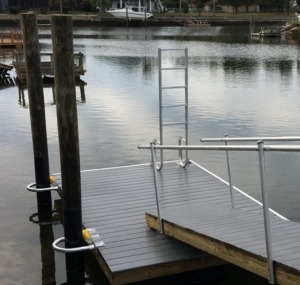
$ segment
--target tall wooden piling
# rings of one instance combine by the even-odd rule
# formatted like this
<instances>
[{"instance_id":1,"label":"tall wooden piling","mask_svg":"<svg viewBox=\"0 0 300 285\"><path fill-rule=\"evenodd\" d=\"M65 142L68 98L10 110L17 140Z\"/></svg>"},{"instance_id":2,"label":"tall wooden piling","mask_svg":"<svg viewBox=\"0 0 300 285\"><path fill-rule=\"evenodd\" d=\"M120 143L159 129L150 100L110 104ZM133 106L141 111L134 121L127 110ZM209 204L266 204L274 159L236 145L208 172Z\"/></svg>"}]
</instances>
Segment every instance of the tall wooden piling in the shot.
<instances>
[{"instance_id":1,"label":"tall wooden piling","mask_svg":"<svg viewBox=\"0 0 300 285\"><path fill-rule=\"evenodd\" d=\"M66 243L65 247L70 248L82 246L83 242L82 237L81 188L79 142L77 114L74 68L73 40L72 29L72 18L69 16L54 15L52 18L52 32L53 52L54 66L55 88L57 107L57 115L61 164L62 182L64 209L64 227ZM75 285L84 284L84 270L83 253L67 253L66 258L67 284Z\"/></svg>"},{"instance_id":2,"label":"tall wooden piling","mask_svg":"<svg viewBox=\"0 0 300 285\"><path fill-rule=\"evenodd\" d=\"M21 23L23 39L24 51L26 66L28 93L30 108L30 112L32 136L35 168L36 188L46 188L50 186L49 177L49 166L48 151L45 112L43 86L41 71L40 54L39 46L37 22L35 14L21 14ZM43 192L37 193L38 210L40 215L40 219L49 219L52 215L52 210L51 191Z\"/></svg>"}]
</instances>

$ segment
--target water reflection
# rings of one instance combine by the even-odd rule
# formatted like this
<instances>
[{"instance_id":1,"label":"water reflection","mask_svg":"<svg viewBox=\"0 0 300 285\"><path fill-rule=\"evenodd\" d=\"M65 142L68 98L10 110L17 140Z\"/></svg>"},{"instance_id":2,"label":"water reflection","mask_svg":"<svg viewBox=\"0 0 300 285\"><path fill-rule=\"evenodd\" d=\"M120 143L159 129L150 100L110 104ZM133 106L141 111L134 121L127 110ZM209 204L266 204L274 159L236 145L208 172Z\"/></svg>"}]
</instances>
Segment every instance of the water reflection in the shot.
<instances>
[{"instance_id":1,"label":"water reflection","mask_svg":"<svg viewBox=\"0 0 300 285\"><path fill-rule=\"evenodd\" d=\"M247 58L237 58L239 59L232 57L233 58L228 57L224 57L223 67L225 72L228 73L252 73L257 70L257 65L259 64L255 60Z\"/></svg>"},{"instance_id":2,"label":"water reflection","mask_svg":"<svg viewBox=\"0 0 300 285\"><path fill-rule=\"evenodd\" d=\"M101 27L79 28L75 29L74 49L85 54L84 61L87 71L84 77L86 100L78 96L78 106L81 160L81 169L86 169L142 163L149 160L149 154L138 150L136 145L148 143L159 135L158 128L158 77L157 48L189 48L190 144L198 144L201 137L223 136L226 132L231 136L286 135L299 135L298 119L300 110L299 89L299 48L296 44L289 45L284 37L275 42L269 40L253 42L247 36L248 27L210 27L206 29L189 30L182 27L135 29ZM0 278L0 284L9 284L9 278L16 283L39 284L43 282L62 284L65 280L64 255L53 255L49 246L53 238L62 236L62 225L42 226L23 221L36 209L35 201L23 189L33 175L30 126L28 108L20 108L15 96L27 107L26 88L20 98L16 86L0 89L0 125L1 146L0 173L2 185L0 214L4 217L2 226L8 231L0 231L1 248L5 257L1 261L1 266L6 272ZM299 221L299 177L297 170L300 166L298 155L267 155L268 180L270 187L271 206L289 218ZM234 184L260 200L257 155L240 154L231 156ZM56 111L51 87L45 89L47 124L51 170L58 173L60 166L57 133ZM191 153L191 157L227 180L225 155L221 153ZM266 281L244 272L238 275L235 268L230 281L226 280L218 284L266 284ZM86 265L87 282L94 284L105 284L105 278L97 275L94 279L95 268ZM49 53L52 49L49 30L42 29L41 49ZM164 132L171 143L177 143L177 136L183 131L179 128L169 129ZM182 96L177 92L169 92L164 99L168 102L181 102ZM165 78L166 82L176 86L183 76L179 73ZM10 64L13 60L13 54L0 52L1 62ZM183 59L177 56L172 58L165 58L166 64L180 63ZM182 110L165 114L172 121L182 114ZM10 259L25 261L17 263L12 274ZM166 159L176 159L172 153L167 153ZM15 247L21 244L23 249L16 254ZM39 234L41 247L37 247Z\"/></svg>"},{"instance_id":3,"label":"water reflection","mask_svg":"<svg viewBox=\"0 0 300 285\"><path fill-rule=\"evenodd\" d=\"M41 278L42 276L41 284L46 285L56 285L55 272L56 272L55 265L55 256L54 251L52 247L52 243L54 242L54 232L53 225L60 224L62 220L61 216L58 211L57 207L61 207L61 201L56 199L54 209L52 213L46 213L40 210L38 213L32 214L29 218L30 222L34 224L39 226L40 237L41 259L41 265L42 263L41 272Z\"/></svg>"},{"instance_id":4,"label":"water reflection","mask_svg":"<svg viewBox=\"0 0 300 285\"><path fill-rule=\"evenodd\" d=\"M54 105L56 104L55 90L54 79L49 77L45 76L43 78L43 88L45 92L44 96L48 98L47 94L52 94L52 95L51 99L45 98L45 106ZM18 101L20 105L27 108L29 103L30 102L26 103L26 99L27 84L22 82L16 78L15 81L18 88ZM81 103L85 103L86 102L86 98L85 91L86 82L85 82L81 80L81 81L75 83L75 92L80 94L80 99L76 100ZM47 89L51 89L51 92L47 92Z\"/></svg>"}]
</instances>

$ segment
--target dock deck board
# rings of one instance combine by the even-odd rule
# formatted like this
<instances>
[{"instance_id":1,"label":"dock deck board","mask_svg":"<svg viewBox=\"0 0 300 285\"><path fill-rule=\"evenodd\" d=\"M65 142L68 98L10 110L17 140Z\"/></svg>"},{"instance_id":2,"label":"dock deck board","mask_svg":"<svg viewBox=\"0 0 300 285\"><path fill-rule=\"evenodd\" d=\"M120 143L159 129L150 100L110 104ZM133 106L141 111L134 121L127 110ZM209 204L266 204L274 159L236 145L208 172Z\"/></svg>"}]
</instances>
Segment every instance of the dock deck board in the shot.
<instances>
[{"instance_id":1,"label":"dock deck board","mask_svg":"<svg viewBox=\"0 0 300 285\"><path fill-rule=\"evenodd\" d=\"M156 210L156 204L152 169L148 163L129 167L120 167L94 170L90 171L82 171L81 175L82 201L82 221L85 228L95 227L103 239L105 246L97 250L94 254L98 262L111 284L125 284L188 271L224 264L225 262L211 255L178 241L160 234L148 227L145 221L145 211ZM185 175L180 171L176 173L170 172L172 179L183 179ZM182 194L174 194L172 201L177 204L182 198ZM57 174L57 182L61 184L60 178ZM173 181L174 185L180 181ZM176 164L172 163L177 170Z\"/></svg>"},{"instance_id":2,"label":"dock deck board","mask_svg":"<svg viewBox=\"0 0 300 285\"><path fill-rule=\"evenodd\" d=\"M263 277L268 278L263 212L261 205L248 197L240 191L234 191L235 207L231 207L230 201L229 188L226 183L200 168L196 169L195 165L190 165L185 169L186 183L182 190L185 194L186 199L180 199L175 204L172 200L175 194L182 197L173 181L169 184L164 182L160 188L162 203L162 215L164 232L166 235L187 243L255 273ZM300 284L300 224L284 219L272 211L270 217L271 223L272 245L276 284ZM155 229L159 228L156 209L147 212L146 219L149 226ZM168 172L163 169L161 175L165 176ZM189 171L190 167L197 171ZM172 188L172 191L166 190Z\"/></svg>"}]
</instances>

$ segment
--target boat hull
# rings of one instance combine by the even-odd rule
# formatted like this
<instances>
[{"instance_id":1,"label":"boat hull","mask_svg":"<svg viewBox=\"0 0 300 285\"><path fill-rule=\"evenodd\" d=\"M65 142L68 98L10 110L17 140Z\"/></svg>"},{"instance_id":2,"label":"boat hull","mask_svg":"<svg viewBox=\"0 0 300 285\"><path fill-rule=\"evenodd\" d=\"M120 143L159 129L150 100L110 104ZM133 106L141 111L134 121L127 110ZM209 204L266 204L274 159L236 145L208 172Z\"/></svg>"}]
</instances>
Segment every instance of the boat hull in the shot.
<instances>
[{"instance_id":1,"label":"boat hull","mask_svg":"<svg viewBox=\"0 0 300 285\"><path fill-rule=\"evenodd\" d=\"M145 18L148 19L154 16L151 13L147 12L139 12L128 9L128 11L125 10L127 9L119 9L117 10L112 10L107 12L109 13L115 17L121 19L127 19L128 17L128 20L145 20Z\"/></svg>"}]
</instances>

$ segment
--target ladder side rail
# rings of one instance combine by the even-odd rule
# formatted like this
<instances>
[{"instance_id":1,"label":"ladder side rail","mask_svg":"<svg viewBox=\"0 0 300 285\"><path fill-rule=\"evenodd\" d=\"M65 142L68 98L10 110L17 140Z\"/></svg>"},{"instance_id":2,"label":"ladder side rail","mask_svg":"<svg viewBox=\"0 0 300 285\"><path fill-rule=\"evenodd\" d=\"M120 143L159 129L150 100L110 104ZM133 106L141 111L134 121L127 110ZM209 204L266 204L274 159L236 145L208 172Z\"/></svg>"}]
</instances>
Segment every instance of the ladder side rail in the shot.
<instances>
[{"instance_id":1,"label":"ladder side rail","mask_svg":"<svg viewBox=\"0 0 300 285\"><path fill-rule=\"evenodd\" d=\"M162 94L162 54L161 56L162 49L159 48L158 51L158 60L159 68L158 66L159 78L159 144L162 144L162 146L164 142L163 139L163 121ZM160 164L156 164L156 166L155 166L157 170L161 170L163 166L163 151L161 148L160 153Z\"/></svg>"},{"instance_id":2,"label":"ladder side rail","mask_svg":"<svg viewBox=\"0 0 300 285\"><path fill-rule=\"evenodd\" d=\"M185 144L187 145L189 144L188 129L188 50L186 47L185 52L185 90ZM181 166L186 166L188 163L188 150L186 150L185 157L185 163Z\"/></svg>"}]
</instances>

